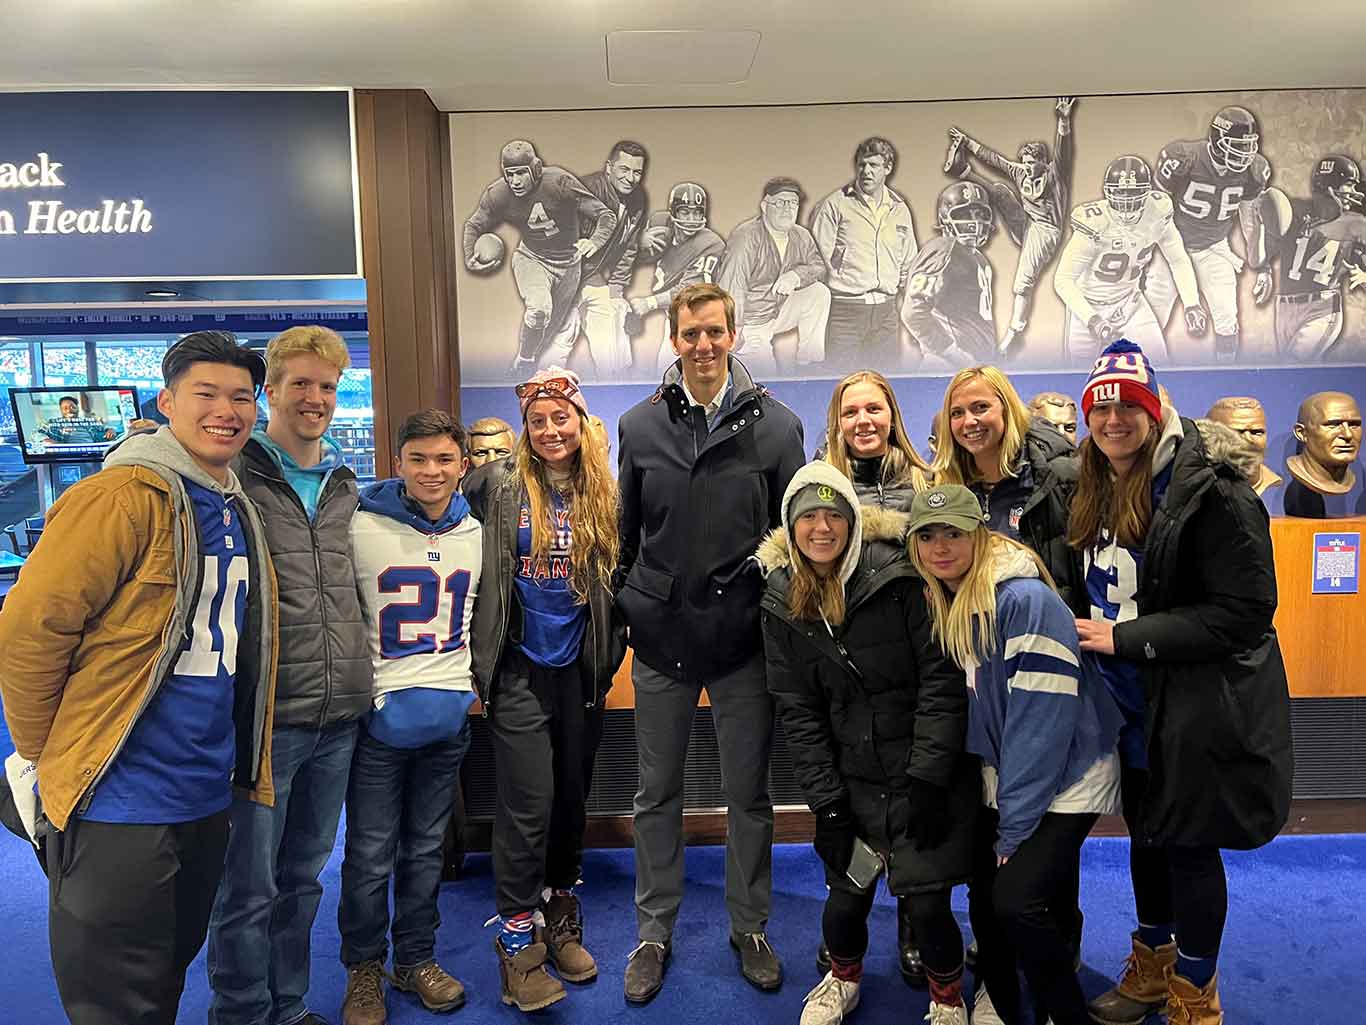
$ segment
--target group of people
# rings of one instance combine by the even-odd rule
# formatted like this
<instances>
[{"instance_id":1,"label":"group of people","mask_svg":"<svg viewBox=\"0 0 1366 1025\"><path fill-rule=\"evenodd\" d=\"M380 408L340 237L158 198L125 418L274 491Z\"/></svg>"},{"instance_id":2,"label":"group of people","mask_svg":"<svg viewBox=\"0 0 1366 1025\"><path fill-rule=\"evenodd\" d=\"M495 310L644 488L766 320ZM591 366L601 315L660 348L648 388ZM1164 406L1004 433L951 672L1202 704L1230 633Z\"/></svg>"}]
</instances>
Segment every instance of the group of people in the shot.
<instances>
[{"instance_id":1,"label":"group of people","mask_svg":"<svg viewBox=\"0 0 1366 1025\"><path fill-rule=\"evenodd\" d=\"M762 991L780 988L784 969L769 934L774 816L767 780L775 717L781 715L829 884L819 961L826 975L805 1000L802 1025L836 1025L857 1005L876 880L897 896L902 973L928 985L933 1025L1015 1023L1030 999L1038 1022L1127 1025L1164 1006L1172 1022L1220 1023L1216 966L1227 900L1220 850L1267 843L1288 816L1291 760L1287 687L1272 620L1276 597L1267 515L1245 477L1239 436L1163 405L1147 357L1123 340L1106 348L1080 395L1088 436L1077 450L1052 422L1032 417L1006 376L989 365L959 372L946 389L932 463L916 452L887 379L870 369L845 376L830 399L823 458L806 464L801 422L735 359L736 306L725 290L706 282L680 289L668 307L674 360L657 390L619 419L617 476L574 373L547 366L517 385L521 430L480 421L471 433L440 409L415 412L397 429L393 477L360 489L327 435L346 347L326 328L292 328L272 341L264 359L217 331L188 335L165 354L160 429L133 434L59 500L0 616L0 692L19 758L35 764L42 810L34 838L49 879L50 939L59 995L74 1025L173 1023L187 967L208 936L212 1024L321 1025L308 1003L309 937L343 804L347 811L338 923L348 976L342 1025L383 1025L390 985L440 1012L463 1004L465 987L434 959L442 849L477 699L491 727L498 797L492 839L501 1001L526 1012L549 1006L597 974L579 893L586 806L607 691L631 643L639 781L634 808L636 936L622 982L628 1003L648 1003L663 987L684 895L684 764L699 697L709 694L727 809L725 900L740 975ZM1097 816L1122 811L1129 827L1137 918L1131 955L1116 986L1087 1005L1078 983L1080 847ZM968 884L978 992L964 992L964 942L949 906L951 887ZM256 429L256 392L266 389L268 426Z\"/></svg>"}]
</instances>

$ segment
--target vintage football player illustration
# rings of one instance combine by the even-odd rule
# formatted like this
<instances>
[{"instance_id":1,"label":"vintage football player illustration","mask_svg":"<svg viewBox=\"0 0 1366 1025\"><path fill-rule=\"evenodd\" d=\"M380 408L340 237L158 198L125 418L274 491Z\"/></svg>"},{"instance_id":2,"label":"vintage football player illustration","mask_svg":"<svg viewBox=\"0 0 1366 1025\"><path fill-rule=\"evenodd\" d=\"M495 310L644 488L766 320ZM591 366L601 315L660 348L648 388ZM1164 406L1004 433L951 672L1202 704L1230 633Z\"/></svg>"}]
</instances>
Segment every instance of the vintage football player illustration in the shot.
<instances>
[{"instance_id":1,"label":"vintage football player illustration","mask_svg":"<svg viewBox=\"0 0 1366 1025\"><path fill-rule=\"evenodd\" d=\"M825 340L825 368L835 375L862 367L896 368L900 363L900 326L897 314L897 300L904 290L910 267L918 248L910 205L887 184L896 167L897 151L887 138L872 137L859 142L853 156L854 180L824 197L812 208L810 229L827 267L831 301Z\"/></svg>"},{"instance_id":2,"label":"vintage football player illustration","mask_svg":"<svg viewBox=\"0 0 1366 1025\"><path fill-rule=\"evenodd\" d=\"M1236 360L1239 346L1237 278L1245 262L1230 246L1231 220L1237 215L1245 241L1253 222L1252 206L1268 186L1272 173L1271 165L1259 151L1260 133L1255 116L1243 106L1230 106L1220 109L1211 120L1206 139L1173 141L1160 151L1155 168L1155 185L1171 196L1175 210L1175 223L1194 265L1199 291L1208 307L1214 333L1212 356L1218 363ZM1144 289L1160 325L1166 329L1177 295L1176 285L1168 268L1156 264L1147 276Z\"/></svg>"},{"instance_id":3,"label":"vintage football player illustration","mask_svg":"<svg viewBox=\"0 0 1366 1025\"><path fill-rule=\"evenodd\" d=\"M797 372L823 362L827 319L830 308L830 291L825 283L826 265L809 230L796 223L804 192L792 177L770 178L762 190L759 215L741 223L730 233L717 274L717 283L729 292L736 303L737 340L733 352L741 357L756 379L776 376L778 369L774 346L777 337L795 329L798 334L795 357Z\"/></svg>"},{"instance_id":4,"label":"vintage football player illustration","mask_svg":"<svg viewBox=\"0 0 1366 1025\"><path fill-rule=\"evenodd\" d=\"M1023 142L1014 161L955 127L949 129L950 142L944 165L945 174L975 182L988 190L994 210L1020 253L1012 286L1013 302L1010 319L997 351L1005 359L1015 354L1023 343L1033 291L1043 270L1052 262L1061 242L1065 215L1068 208L1074 149L1071 119L1076 97L1059 97L1055 104L1056 129L1052 153L1046 141ZM1008 182L992 181L970 169L973 159L1007 178Z\"/></svg>"},{"instance_id":5,"label":"vintage football player illustration","mask_svg":"<svg viewBox=\"0 0 1366 1025\"><path fill-rule=\"evenodd\" d=\"M521 238L511 257L513 276L525 310L510 373L516 376L544 363L549 345L573 311L579 293L583 263L608 244L618 218L569 171L544 164L529 141L515 140L505 144L500 154L501 177L487 186L463 228L463 250L466 267L474 273L490 273L503 264L504 244L492 230L505 223L517 228ZM589 235L580 237L580 222L590 225Z\"/></svg>"},{"instance_id":6,"label":"vintage football player illustration","mask_svg":"<svg viewBox=\"0 0 1366 1025\"><path fill-rule=\"evenodd\" d=\"M922 354L922 370L955 370L973 363L992 361L997 348L993 313L992 269L981 249L991 237L994 226L993 212L986 188L974 181L951 184L940 193L936 209L936 223L942 233L922 246L910 269L901 316L911 338Z\"/></svg>"},{"instance_id":7,"label":"vintage football player illustration","mask_svg":"<svg viewBox=\"0 0 1366 1025\"><path fill-rule=\"evenodd\" d=\"M1126 154L1111 161L1104 174L1101 199L1080 204L1071 214L1071 233L1054 272L1054 289L1069 311L1064 331L1064 360L1088 366L1113 338L1124 337L1150 353L1166 354L1164 331L1141 287L1146 274L1150 273L1159 250L1181 297L1189 330L1197 336L1205 331L1206 313L1200 304L1194 267L1175 224L1171 196L1154 188L1152 171L1141 157Z\"/></svg>"},{"instance_id":8,"label":"vintage football player illustration","mask_svg":"<svg viewBox=\"0 0 1366 1025\"><path fill-rule=\"evenodd\" d=\"M655 311L667 311L675 294L687 285L713 281L725 248L725 241L708 226L709 198L704 187L694 182L680 182L670 190L667 209L650 215L641 249L643 262L654 262L655 270L649 294L629 298L630 312L627 319L627 333L633 336L643 333L643 318ZM657 370L662 373L676 358L670 341L667 315L655 319L658 326L658 342L653 348Z\"/></svg>"},{"instance_id":9,"label":"vintage football player illustration","mask_svg":"<svg viewBox=\"0 0 1366 1025\"><path fill-rule=\"evenodd\" d=\"M1322 360L1339 340L1343 323L1343 284L1350 289L1366 285L1366 220L1360 168L1351 157L1335 154L1321 157L1311 175L1311 195L1307 198L1289 198L1276 187L1267 188L1256 210L1250 261L1258 271L1253 296L1259 304L1268 301L1274 286L1268 264L1275 261L1280 267L1275 289L1274 325L1277 354L1294 363Z\"/></svg>"}]
</instances>

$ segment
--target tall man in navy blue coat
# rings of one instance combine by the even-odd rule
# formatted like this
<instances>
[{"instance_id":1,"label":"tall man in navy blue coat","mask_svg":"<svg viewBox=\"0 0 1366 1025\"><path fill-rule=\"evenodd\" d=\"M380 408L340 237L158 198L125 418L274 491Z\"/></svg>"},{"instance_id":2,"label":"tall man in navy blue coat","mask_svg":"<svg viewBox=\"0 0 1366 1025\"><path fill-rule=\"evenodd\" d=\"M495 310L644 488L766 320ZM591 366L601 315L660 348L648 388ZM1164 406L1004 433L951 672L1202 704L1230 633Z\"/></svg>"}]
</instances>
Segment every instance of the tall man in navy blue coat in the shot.
<instances>
[{"instance_id":1,"label":"tall man in navy blue coat","mask_svg":"<svg viewBox=\"0 0 1366 1025\"><path fill-rule=\"evenodd\" d=\"M665 373L659 390L624 414L619 423L622 564L618 604L630 629L640 782L634 808L639 945L632 953L624 979L627 1000L645 1003L661 988L683 890L683 773L693 717L703 687L710 697L728 809L726 891L731 943L739 953L743 977L764 990L781 985L781 966L765 935L771 896L772 804L767 784L774 711L765 681L758 606L763 584L751 555L766 532L781 523L780 500L791 477L804 461L802 425L795 414L753 381L744 365L731 355L736 329L734 300L722 288L705 282L681 289L669 308L670 334L678 359Z\"/></svg>"}]
</instances>

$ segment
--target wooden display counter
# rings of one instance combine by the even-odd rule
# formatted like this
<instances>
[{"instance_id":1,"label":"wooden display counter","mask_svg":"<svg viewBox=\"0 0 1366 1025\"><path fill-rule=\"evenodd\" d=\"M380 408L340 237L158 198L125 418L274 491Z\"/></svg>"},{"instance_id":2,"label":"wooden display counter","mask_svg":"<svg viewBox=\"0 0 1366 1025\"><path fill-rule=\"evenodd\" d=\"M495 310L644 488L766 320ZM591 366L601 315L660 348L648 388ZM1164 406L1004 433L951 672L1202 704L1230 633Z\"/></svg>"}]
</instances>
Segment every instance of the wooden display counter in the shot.
<instances>
[{"instance_id":1,"label":"wooden display counter","mask_svg":"<svg viewBox=\"0 0 1366 1025\"><path fill-rule=\"evenodd\" d=\"M1312 594L1314 534L1338 531L1366 535L1366 518L1360 517L1325 520L1278 517L1271 520L1279 603L1275 620L1292 697L1333 697L1366 696L1366 593L1344 594Z\"/></svg>"}]
</instances>

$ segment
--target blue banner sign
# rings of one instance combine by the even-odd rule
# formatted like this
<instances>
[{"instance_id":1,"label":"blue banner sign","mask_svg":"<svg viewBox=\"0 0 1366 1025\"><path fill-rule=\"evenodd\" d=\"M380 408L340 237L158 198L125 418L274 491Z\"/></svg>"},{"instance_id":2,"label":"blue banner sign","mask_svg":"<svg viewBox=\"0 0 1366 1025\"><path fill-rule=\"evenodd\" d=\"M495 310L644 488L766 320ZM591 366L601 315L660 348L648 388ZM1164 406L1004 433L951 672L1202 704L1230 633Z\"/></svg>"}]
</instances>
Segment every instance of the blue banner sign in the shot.
<instances>
[{"instance_id":1,"label":"blue banner sign","mask_svg":"<svg viewBox=\"0 0 1366 1025\"><path fill-rule=\"evenodd\" d=\"M361 273L352 94L346 89L0 93L0 282L202 280L206 279L358 277Z\"/></svg>"}]
</instances>

